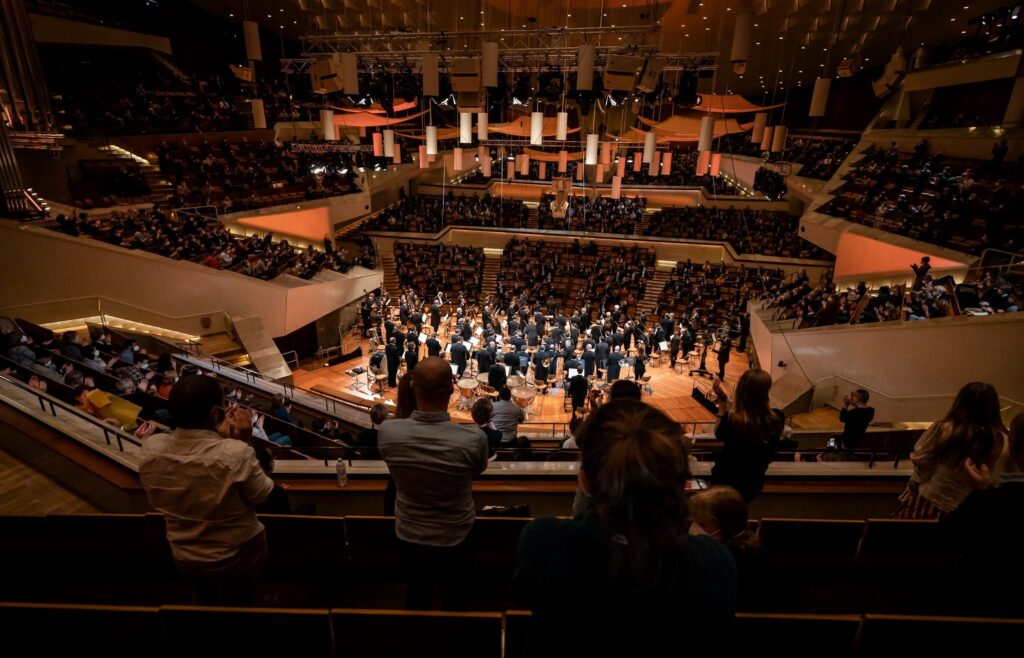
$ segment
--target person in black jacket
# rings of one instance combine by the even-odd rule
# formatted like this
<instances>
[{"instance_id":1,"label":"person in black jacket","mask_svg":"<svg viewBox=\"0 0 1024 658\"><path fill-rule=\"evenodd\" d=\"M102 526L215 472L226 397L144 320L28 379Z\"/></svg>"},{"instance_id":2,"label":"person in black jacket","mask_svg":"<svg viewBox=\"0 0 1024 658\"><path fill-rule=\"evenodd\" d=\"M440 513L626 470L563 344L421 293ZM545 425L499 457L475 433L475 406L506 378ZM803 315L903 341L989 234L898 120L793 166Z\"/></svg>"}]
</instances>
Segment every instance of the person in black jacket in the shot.
<instances>
[{"instance_id":1,"label":"person in black jacket","mask_svg":"<svg viewBox=\"0 0 1024 658\"><path fill-rule=\"evenodd\" d=\"M589 383L586 377L581 374L577 374L569 380L568 392L571 399L572 411L575 412L580 408L584 406L589 388Z\"/></svg>"},{"instance_id":2,"label":"person in black jacket","mask_svg":"<svg viewBox=\"0 0 1024 658\"><path fill-rule=\"evenodd\" d=\"M719 366L718 378L724 379L726 366L730 359L732 344L728 338L724 338L721 342L720 346L716 352Z\"/></svg>"},{"instance_id":3,"label":"person in black jacket","mask_svg":"<svg viewBox=\"0 0 1024 658\"><path fill-rule=\"evenodd\" d=\"M467 348L463 342L461 337L456 335L450 347L451 362L457 366L457 374L461 377L465 371L468 362L469 352Z\"/></svg>"},{"instance_id":4,"label":"person in black jacket","mask_svg":"<svg viewBox=\"0 0 1024 658\"><path fill-rule=\"evenodd\" d=\"M427 349L428 357L433 357L440 356L442 346L440 342L437 338L437 333L432 333L429 338L424 342Z\"/></svg>"},{"instance_id":5,"label":"person in black jacket","mask_svg":"<svg viewBox=\"0 0 1024 658\"><path fill-rule=\"evenodd\" d=\"M505 368L505 366L500 363L495 363L487 369L488 381L488 385L497 390L499 390L505 387L507 382L507 374Z\"/></svg>"},{"instance_id":6,"label":"person in black jacket","mask_svg":"<svg viewBox=\"0 0 1024 658\"><path fill-rule=\"evenodd\" d=\"M771 374L763 370L752 368L741 375L734 392L733 408L723 414L716 429L716 438L722 442L722 446L711 472L712 482L716 485L727 485L737 489L748 503L758 495L763 488L766 471L778 449L785 423L785 418L781 411L770 407L769 394L772 384ZM719 379L714 382L714 390L723 406L729 402Z\"/></svg>"},{"instance_id":7,"label":"person in black jacket","mask_svg":"<svg viewBox=\"0 0 1024 658\"><path fill-rule=\"evenodd\" d=\"M387 370L388 386L394 388L397 384L397 376L400 364L403 356L402 351L398 345L394 336L388 338L388 343L385 349L385 354L387 361Z\"/></svg>"},{"instance_id":8,"label":"person in black jacket","mask_svg":"<svg viewBox=\"0 0 1024 658\"><path fill-rule=\"evenodd\" d=\"M406 344L406 350L404 356L408 373L411 372L415 369L419 359L419 354L418 343L415 341L408 341Z\"/></svg>"}]
</instances>

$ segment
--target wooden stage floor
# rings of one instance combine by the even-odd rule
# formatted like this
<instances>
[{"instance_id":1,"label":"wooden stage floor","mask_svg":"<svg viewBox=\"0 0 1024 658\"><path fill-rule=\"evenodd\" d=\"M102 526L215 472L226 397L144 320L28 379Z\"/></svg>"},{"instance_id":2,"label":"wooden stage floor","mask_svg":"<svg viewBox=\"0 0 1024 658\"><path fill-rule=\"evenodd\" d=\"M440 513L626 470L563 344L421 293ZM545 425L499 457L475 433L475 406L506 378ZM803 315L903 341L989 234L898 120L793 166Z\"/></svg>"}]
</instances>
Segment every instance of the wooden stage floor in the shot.
<instances>
[{"instance_id":1,"label":"wooden stage floor","mask_svg":"<svg viewBox=\"0 0 1024 658\"><path fill-rule=\"evenodd\" d=\"M706 387L710 385L710 379L672 371L669 367L667 355L662 366L656 365L656 359L650 362L646 371L651 377L650 386L654 394L644 394L645 401L664 411L673 419L679 422L711 422L715 420L714 415L698 403L691 395L696 381L702 381ZM364 388L356 392L349 388L355 379L344 373L358 366L368 369L369 357L368 342L362 339L359 344L363 351L363 357L346 361L333 366L316 368L310 364L293 372L293 382L298 388L309 389L319 384L323 384L369 398ZM568 423L571 415L564 407L564 397L562 389L554 389L553 393L534 400L534 411L528 420L532 423ZM734 351L726 368L725 389L731 391L739 378L748 368L749 361L746 354ZM450 410L454 418L470 420L469 412L457 410L459 399L453 395ZM717 371L717 358L710 352L707 361L708 370ZM395 390L387 390L385 399L395 400ZM345 351L352 351L355 345L346 338ZM425 349L421 348L421 358L425 358ZM359 376L359 380L365 384L365 376ZM559 367L560 381L562 366L560 362Z\"/></svg>"}]
</instances>

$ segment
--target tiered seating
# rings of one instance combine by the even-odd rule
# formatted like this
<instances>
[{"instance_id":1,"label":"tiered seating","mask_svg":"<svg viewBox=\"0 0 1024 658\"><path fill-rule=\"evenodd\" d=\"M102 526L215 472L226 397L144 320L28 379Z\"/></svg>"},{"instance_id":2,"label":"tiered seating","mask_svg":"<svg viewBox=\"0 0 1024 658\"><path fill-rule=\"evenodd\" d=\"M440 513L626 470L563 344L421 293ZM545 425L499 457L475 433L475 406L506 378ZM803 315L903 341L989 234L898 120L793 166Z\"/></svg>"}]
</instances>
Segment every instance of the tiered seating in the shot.
<instances>
[{"instance_id":1,"label":"tiered seating","mask_svg":"<svg viewBox=\"0 0 1024 658\"><path fill-rule=\"evenodd\" d=\"M76 203L85 208L96 206L105 207L121 203L127 204L148 202L151 190L137 163L125 160L81 160L78 164L78 179L71 182L71 194Z\"/></svg>"},{"instance_id":2,"label":"tiered seating","mask_svg":"<svg viewBox=\"0 0 1024 658\"><path fill-rule=\"evenodd\" d=\"M506 199L485 194L481 196L448 196L418 195L404 198L396 204L366 221L363 225L363 230L375 230L426 233L436 233L446 226L473 226L515 228L526 228L528 213L522 201Z\"/></svg>"},{"instance_id":3,"label":"tiered seating","mask_svg":"<svg viewBox=\"0 0 1024 658\"><path fill-rule=\"evenodd\" d=\"M739 195L739 190L721 175L715 177L708 175L695 175L699 153L695 150L673 152L671 168L669 175L659 174L651 177L648 165L643 165L639 172L634 170L633 163L628 161L622 184L633 185L701 187L709 194L716 195Z\"/></svg>"},{"instance_id":4,"label":"tiered seating","mask_svg":"<svg viewBox=\"0 0 1024 658\"><path fill-rule=\"evenodd\" d=\"M448 297L464 296L468 300L477 300L480 296L485 258L481 248L411 243L394 243L394 252L397 278L402 289L413 289L423 299L434 299L440 291Z\"/></svg>"},{"instance_id":5,"label":"tiered seating","mask_svg":"<svg viewBox=\"0 0 1024 658\"><path fill-rule=\"evenodd\" d=\"M738 253L823 260L831 260L831 256L814 245L800 238L798 232L799 219L784 211L770 211L729 208L725 209L702 207L672 207L654 213L643 231L644 235L678 239L728 241Z\"/></svg>"},{"instance_id":6,"label":"tiered seating","mask_svg":"<svg viewBox=\"0 0 1024 658\"><path fill-rule=\"evenodd\" d=\"M654 277L655 250L635 247L599 246L595 243L566 243L513 239L507 243L501 258L501 265L496 278L497 307L506 307L512 296L519 297L519 303L533 304L547 301L551 296L565 308L595 305L610 308L616 304L633 308L646 294L647 282Z\"/></svg>"},{"instance_id":7,"label":"tiered seating","mask_svg":"<svg viewBox=\"0 0 1024 658\"><path fill-rule=\"evenodd\" d=\"M832 137L821 135L791 135L787 141L786 149L777 159L784 162L804 165L796 175L803 177L824 180L829 180L856 145L857 140L853 138ZM751 143L748 132L724 137L719 149L724 153L754 157L761 157L765 154L760 147L760 143Z\"/></svg>"},{"instance_id":8,"label":"tiered seating","mask_svg":"<svg viewBox=\"0 0 1024 658\"><path fill-rule=\"evenodd\" d=\"M55 229L72 236L87 236L126 248L143 250L172 258L200 263L215 269L226 269L267 280L282 274L288 274L309 280L324 268L345 273L356 264L372 268L374 264L372 245L368 240L361 240L361 253L353 259L343 247L326 252L312 248L300 249L292 246L285 240L273 242L273 234L243 238L229 233L222 223L216 220L195 215L179 215L177 221L157 210L116 211L102 220L92 220L84 215L67 218L62 215L57 217Z\"/></svg>"},{"instance_id":9,"label":"tiered seating","mask_svg":"<svg viewBox=\"0 0 1024 658\"><path fill-rule=\"evenodd\" d=\"M835 197L818 211L893 233L964 252L975 254L991 245L1000 245L1001 250L1016 251L1024 241L1024 223L1020 219L1024 210L1024 191L1019 178L1004 167L975 160L955 159L929 153L930 146L923 140L913 153L901 153L894 146L888 149L872 146L844 179L848 181L836 190Z\"/></svg>"},{"instance_id":10,"label":"tiered seating","mask_svg":"<svg viewBox=\"0 0 1024 658\"><path fill-rule=\"evenodd\" d=\"M269 141L246 141L231 143L224 139L217 142L203 140L196 144L163 142L157 149L160 169L174 187L173 206L216 206L222 213L299 202L308 200L342 195L357 191L357 163L350 154L335 153L319 154L295 154L284 145Z\"/></svg>"},{"instance_id":11,"label":"tiered seating","mask_svg":"<svg viewBox=\"0 0 1024 658\"><path fill-rule=\"evenodd\" d=\"M779 269L736 267L706 262L701 266L687 261L677 263L670 280L666 282L659 298L655 313L658 317L664 312L688 313L692 323L698 330L707 326L716 329L726 321L731 321L746 308L748 299L755 298L781 281L782 273Z\"/></svg>"},{"instance_id":12,"label":"tiered seating","mask_svg":"<svg viewBox=\"0 0 1024 658\"><path fill-rule=\"evenodd\" d=\"M543 194L538 209L538 229L581 231L631 235L635 233L637 226L641 220L646 206L646 199L642 197L625 197L618 199L607 197L599 197L595 199L580 195L568 196L568 208L564 217L556 219L552 214L551 205L555 198L553 195Z\"/></svg>"}]
</instances>

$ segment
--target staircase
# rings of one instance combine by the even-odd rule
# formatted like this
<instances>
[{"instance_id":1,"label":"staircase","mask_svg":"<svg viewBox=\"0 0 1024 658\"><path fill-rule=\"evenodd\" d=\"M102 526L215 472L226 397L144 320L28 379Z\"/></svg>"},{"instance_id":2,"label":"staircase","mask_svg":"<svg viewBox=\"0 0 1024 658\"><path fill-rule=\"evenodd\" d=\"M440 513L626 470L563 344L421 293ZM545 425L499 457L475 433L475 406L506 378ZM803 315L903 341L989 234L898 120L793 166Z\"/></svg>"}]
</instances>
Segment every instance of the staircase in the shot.
<instances>
[{"instance_id":1,"label":"staircase","mask_svg":"<svg viewBox=\"0 0 1024 658\"><path fill-rule=\"evenodd\" d=\"M150 189L149 202L156 204L165 202L173 192L173 188L163 175L158 166L151 164L148 160L114 144L105 144L96 148L110 159L124 160L138 165Z\"/></svg>"},{"instance_id":2,"label":"staircase","mask_svg":"<svg viewBox=\"0 0 1024 658\"><path fill-rule=\"evenodd\" d=\"M527 207L529 214L526 228L533 229L539 229L538 208L538 204L528 204Z\"/></svg>"},{"instance_id":3,"label":"staircase","mask_svg":"<svg viewBox=\"0 0 1024 658\"><path fill-rule=\"evenodd\" d=\"M672 277L671 272L655 269L654 278L648 283L644 299L640 300L637 304L637 311L646 313L650 317L652 316L658 300L666 284Z\"/></svg>"},{"instance_id":4,"label":"staircase","mask_svg":"<svg viewBox=\"0 0 1024 658\"><path fill-rule=\"evenodd\" d=\"M208 355L214 356L238 366L249 366L251 362L248 355L243 347L235 341L229 333L218 333L199 338L200 351Z\"/></svg>"},{"instance_id":5,"label":"staircase","mask_svg":"<svg viewBox=\"0 0 1024 658\"><path fill-rule=\"evenodd\" d=\"M488 254L485 249L485 259L481 291L482 299L487 299L496 292L496 280L497 274L500 268L501 253ZM533 211L534 223L536 218L535 209Z\"/></svg>"},{"instance_id":6,"label":"staircase","mask_svg":"<svg viewBox=\"0 0 1024 658\"><path fill-rule=\"evenodd\" d=\"M656 211L648 208L642 213L641 219L637 223L635 229L635 235L644 235L647 227L648 227L651 218Z\"/></svg>"},{"instance_id":7,"label":"staircase","mask_svg":"<svg viewBox=\"0 0 1024 658\"><path fill-rule=\"evenodd\" d=\"M163 55L154 51L150 53L154 59L166 68L182 83L188 85L192 84L191 78L181 69Z\"/></svg>"},{"instance_id":8,"label":"staircase","mask_svg":"<svg viewBox=\"0 0 1024 658\"><path fill-rule=\"evenodd\" d=\"M379 265L383 273L383 289L396 296L401 292L396 270L393 252L378 255Z\"/></svg>"}]
</instances>

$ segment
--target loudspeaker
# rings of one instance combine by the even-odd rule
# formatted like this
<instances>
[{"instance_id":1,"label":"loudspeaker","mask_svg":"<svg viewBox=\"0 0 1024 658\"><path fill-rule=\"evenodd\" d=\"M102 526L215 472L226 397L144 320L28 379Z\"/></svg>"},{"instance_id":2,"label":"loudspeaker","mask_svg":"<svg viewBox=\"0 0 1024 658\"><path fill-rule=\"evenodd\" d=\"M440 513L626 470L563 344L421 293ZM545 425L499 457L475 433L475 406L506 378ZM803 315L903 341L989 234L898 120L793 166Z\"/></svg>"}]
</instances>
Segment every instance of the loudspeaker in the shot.
<instances>
[{"instance_id":1,"label":"loudspeaker","mask_svg":"<svg viewBox=\"0 0 1024 658\"><path fill-rule=\"evenodd\" d=\"M643 58L634 56L609 55L604 69L603 86L607 91L621 91L632 92L636 84L637 71L644 63Z\"/></svg>"},{"instance_id":2,"label":"loudspeaker","mask_svg":"<svg viewBox=\"0 0 1024 658\"><path fill-rule=\"evenodd\" d=\"M638 90L644 93L651 93L655 91L658 85L660 79L662 67L661 61L648 57L646 60L640 80L637 86Z\"/></svg>"},{"instance_id":3,"label":"loudspeaker","mask_svg":"<svg viewBox=\"0 0 1024 658\"><path fill-rule=\"evenodd\" d=\"M482 84L486 87L498 87L498 44L495 42L484 42L482 49Z\"/></svg>"},{"instance_id":4,"label":"loudspeaker","mask_svg":"<svg viewBox=\"0 0 1024 658\"><path fill-rule=\"evenodd\" d=\"M340 62L336 59L332 57L315 60L309 68L312 90L316 93L324 94L339 91L343 88L342 79L342 72Z\"/></svg>"},{"instance_id":5,"label":"loudspeaker","mask_svg":"<svg viewBox=\"0 0 1024 658\"><path fill-rule=\"evenodd\" d=\"M452 90L457 93L460 92L479 92L481 88L481 63L479 58L471 58L467 59L460 59L452 61L449 67L449 74Z\"/></svg>"},{"instance_id":6,"label":"loudspeaker","mask_svg":"<svg viewBox=\"0 0 1024 658\"><path fill-rule=\"evenodd\" d=\"M421 57L422 75L423 95L436 97L440 94L439 81L439 57L435 54L426 54Z\"/></svg>"},{"instance_id":7,"label":"loudspeaker","mask_svg":"<svg viewBox=\"0 0 1024 658\"><path fill-rule=\"evenodd\" d=\"M259 33L259 27L257 23L253 21L243 21L243 29L246 52L247 59L251 61L262 61L261 47Z\"/></svg>"},{"instance_id":8,"label":"loudspeaker","mask_svg":"<svg viewBox=\"0 0 1024 658\"><path fill-rule=\"evenodd\" d=\"M353 53L345 53L341 55L341 66L344 92L349 95L359 95L358 61L358 57Z\"/></svg>"}]
</instances>

